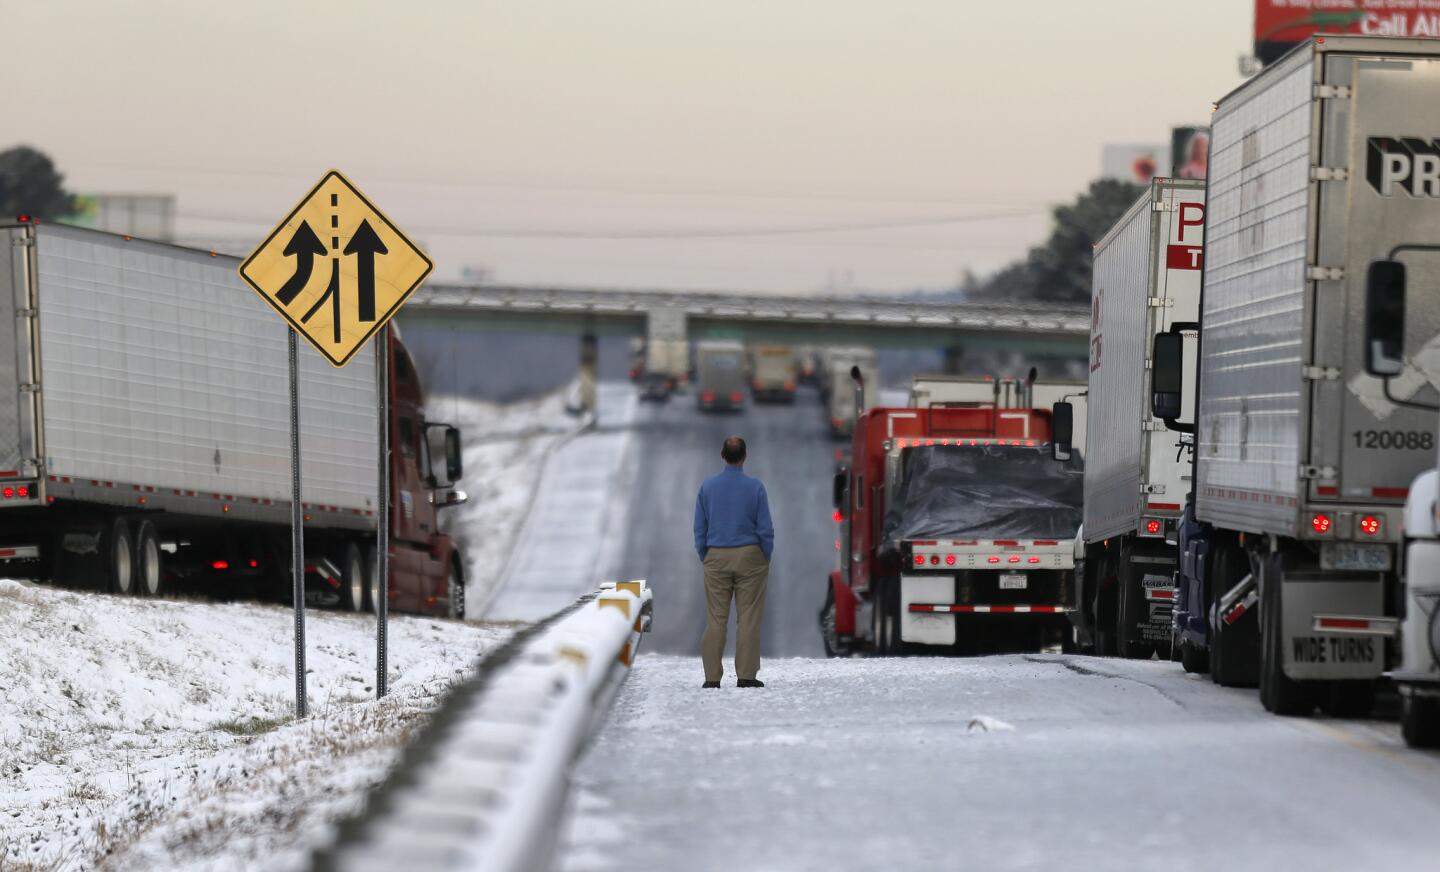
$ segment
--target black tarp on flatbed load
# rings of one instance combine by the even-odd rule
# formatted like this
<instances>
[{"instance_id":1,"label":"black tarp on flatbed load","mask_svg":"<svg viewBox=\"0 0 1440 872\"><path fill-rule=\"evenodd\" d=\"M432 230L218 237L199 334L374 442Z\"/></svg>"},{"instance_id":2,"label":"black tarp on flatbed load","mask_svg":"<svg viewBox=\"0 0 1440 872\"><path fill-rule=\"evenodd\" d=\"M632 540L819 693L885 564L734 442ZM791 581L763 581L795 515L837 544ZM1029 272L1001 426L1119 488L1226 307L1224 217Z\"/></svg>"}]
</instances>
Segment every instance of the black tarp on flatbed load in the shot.
<instances>
[{"instance_id":1,"label":"black tarp on flatbed load","mask_svg":"<svg viewBox=\"0 0 1440 872\"><path fill-rule=\"evenodd\" d=\"M1080 526L1083 494L1083 466L1077 455L1067 462L1052 459L1048 446L1032 447L985 444L973 446L930 446L905 449L902 456L902 477L885 516L882 548L895 549L901 541L964 538L1003 539L1072 539Z\"/></svg>"}]
</instances>

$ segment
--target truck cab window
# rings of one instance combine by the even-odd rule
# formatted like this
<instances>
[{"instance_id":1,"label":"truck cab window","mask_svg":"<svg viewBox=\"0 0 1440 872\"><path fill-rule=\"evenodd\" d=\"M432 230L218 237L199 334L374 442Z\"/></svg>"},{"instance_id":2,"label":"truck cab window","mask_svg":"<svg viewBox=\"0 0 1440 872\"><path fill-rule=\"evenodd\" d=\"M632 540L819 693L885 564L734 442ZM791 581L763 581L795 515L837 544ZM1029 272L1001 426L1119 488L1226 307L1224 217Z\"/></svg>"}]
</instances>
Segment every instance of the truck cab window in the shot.
<instances>
[{"instance_id":1,"label":"truck cab window","mask_svg":"<svg viewBox=\"0 0 1440 872\"><path fill-rule=\"evenodd\" d=\"M402 352L398 352L395 356L394 370L396 379L399 384L410 384L413 379L411 364L407 355Z\"/></svg>"},{"instance_id":2,"label":"truck cab window","mask_svg":"<svg viewBox=\"0 0 1440 872\"><path fill-rule=\"evenodd\" d=\"M414 457L416 453L415 448L415 430L412 418L401 416L398 421L399 448L403 456Z\"/></svg>"}]
</instances>

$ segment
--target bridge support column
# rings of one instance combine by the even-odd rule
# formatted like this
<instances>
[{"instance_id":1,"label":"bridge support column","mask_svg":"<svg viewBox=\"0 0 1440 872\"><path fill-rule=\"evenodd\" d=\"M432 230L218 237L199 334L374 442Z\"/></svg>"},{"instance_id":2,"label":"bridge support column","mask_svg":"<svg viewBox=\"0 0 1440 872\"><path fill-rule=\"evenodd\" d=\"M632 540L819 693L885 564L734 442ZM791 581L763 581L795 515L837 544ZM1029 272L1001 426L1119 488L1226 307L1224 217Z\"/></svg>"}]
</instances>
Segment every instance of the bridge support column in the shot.
<instances>
[{"instance_id":1,"label":"bridge support column","mask_svg":"<svg viewBox=\"0 0 1440 872\"><path fill-rule=\"evenodd\" d=\"M582 412L598 418L597 386L598 382L598 340L594 333L588 331L581 336L579 355L579 382L580 392L579 401L582 408Z\"/></svg>"},{"instance_id":2,"label":"bridge support column","mask_svg":"<svg viewBox=\"0 0 1440 872\"><path fill-rule=\"evenodd\" d=\"M964 355L964 347L957 343L944 347L942 368L943 374L952 375L958 375L962 374Z\"/></svg>"}]
</instances>

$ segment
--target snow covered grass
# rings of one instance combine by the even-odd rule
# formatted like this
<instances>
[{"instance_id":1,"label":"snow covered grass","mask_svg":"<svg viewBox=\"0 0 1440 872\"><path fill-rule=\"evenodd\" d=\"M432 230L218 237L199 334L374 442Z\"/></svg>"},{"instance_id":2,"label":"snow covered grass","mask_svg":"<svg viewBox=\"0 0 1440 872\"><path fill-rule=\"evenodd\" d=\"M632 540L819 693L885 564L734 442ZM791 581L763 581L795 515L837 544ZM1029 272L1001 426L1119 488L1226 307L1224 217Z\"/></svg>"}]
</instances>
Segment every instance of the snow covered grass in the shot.
<instances>
[{"instance_id":1,"label":"snow covered grass","mask_svg":"<svg viewBox=\"0 0 1440 872\"><path fill-rule=\"evenodd\" d=\"M7 646L0 674L0 869L209 869L298 868L335 819L356 809L368 788L382 778L401 746L452 683L467 673L477 656L506 635L495 628L422 618L394 617L390 626L390 696L374 701L374 621L369 617L312 611L306 626L310 718L295 720L291 611L268 605L155 601L64 591L0 580L0 628Z\"/></svg>"},{"instance_id":2,"label":"snow covered grass","mask_svg":"<svg viewBox=\"0 0 1440 872\"><path fill-rule=\"evenodd\" d=\"M459 542L466 561L467 604L476 608L489 598L505 567L548 453L564 436L580 427L579 420L565 412L563 389L532 400L503 404L456 398L431 398L426 412L437 419L451 421L463 431L465 473L459 487L467 493L470 502L463 506L446 510L445 527Z\"/></svg>"}]
</instances>

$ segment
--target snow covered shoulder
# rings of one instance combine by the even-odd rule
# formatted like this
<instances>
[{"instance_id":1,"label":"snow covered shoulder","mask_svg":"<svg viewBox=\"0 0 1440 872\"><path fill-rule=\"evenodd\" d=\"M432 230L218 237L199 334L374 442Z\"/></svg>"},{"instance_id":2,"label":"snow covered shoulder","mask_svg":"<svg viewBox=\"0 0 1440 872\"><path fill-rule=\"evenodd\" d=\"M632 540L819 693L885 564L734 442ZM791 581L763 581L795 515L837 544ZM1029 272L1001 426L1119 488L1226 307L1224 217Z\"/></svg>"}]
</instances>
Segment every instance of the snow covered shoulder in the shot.
<instances>
[{"instance_id":1,"label":"snow covered shoulder","mask_svg":"<svg viewBox=\"0 0 1440 872\"><path fill-rule=\"evenodd\" d=\"M394 617L390 625L390 697L374 700L375 625L372 617L312 612L307 622L310 718L294 720L292 616L288 609L250 603L217 604L144 600L62 591L0 579L0 631L7 643L0 681L0 868L40 869L119 868L296 868L337 818L353 812L449 686L469 672L479 655L505 637L502 630L433 619Z\"/></svg>"}]
</instances>

